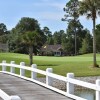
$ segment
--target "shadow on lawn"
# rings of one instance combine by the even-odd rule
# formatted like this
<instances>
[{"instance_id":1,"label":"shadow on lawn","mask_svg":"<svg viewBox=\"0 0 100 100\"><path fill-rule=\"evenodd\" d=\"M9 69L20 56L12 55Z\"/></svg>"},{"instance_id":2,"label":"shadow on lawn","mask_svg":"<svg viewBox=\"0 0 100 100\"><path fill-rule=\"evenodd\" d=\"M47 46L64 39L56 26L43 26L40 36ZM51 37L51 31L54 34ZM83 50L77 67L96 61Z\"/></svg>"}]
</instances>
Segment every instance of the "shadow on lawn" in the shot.
<instances>
[{"instance_id":1,"label":"shadow on lawn","mask_svg":"<svg viewBox=\"0 0 100 100\"><path fill-rule=\"evenodd\" d=\"M59 66L56 64L38 64L40 65L36 65L39 66Z\"/></svg>"}]
</instances>

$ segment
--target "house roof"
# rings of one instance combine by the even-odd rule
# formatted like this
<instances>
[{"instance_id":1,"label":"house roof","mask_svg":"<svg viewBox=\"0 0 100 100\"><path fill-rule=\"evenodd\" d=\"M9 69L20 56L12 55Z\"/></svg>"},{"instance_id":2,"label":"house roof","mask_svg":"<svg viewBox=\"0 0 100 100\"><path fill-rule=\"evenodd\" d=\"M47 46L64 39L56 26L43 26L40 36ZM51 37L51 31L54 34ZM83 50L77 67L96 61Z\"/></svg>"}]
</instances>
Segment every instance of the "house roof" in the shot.
<instances>
[{"instance_id":1,"label":"house roof","mask_svg":"<svg viewBox=\"0 0 100 100\"><path fill-rule=\"evenodd\" d=\"M58 45L60 44L56 45L46 45L42 46L41 51L53 51L54 52L61 51L62 47L62 45Z\"/></svg>"},{"instance_id":2,"label":"house roof","mask_svg":"<svg viewBox=\"0 0 100 100\"><path fill-rule=\"evenodd\" d=\"M0 49L6 51L7 51L8 47L8 45L3 43L0 43Z\"/></svg>"}]
</instances>

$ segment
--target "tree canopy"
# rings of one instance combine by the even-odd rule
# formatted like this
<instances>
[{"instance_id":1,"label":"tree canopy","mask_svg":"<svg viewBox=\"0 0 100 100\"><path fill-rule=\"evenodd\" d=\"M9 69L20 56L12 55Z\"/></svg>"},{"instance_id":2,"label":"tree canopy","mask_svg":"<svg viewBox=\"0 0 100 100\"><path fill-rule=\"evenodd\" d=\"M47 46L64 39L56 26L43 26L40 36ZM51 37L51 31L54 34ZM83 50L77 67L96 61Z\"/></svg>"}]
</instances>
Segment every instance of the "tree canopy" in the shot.
<instances>
[{"instance_id":1,"label":"tree canopy","mask_svg":"<svg viewBox=\"0 0 100 100\"><path fill-rule=\"evenodd\" d=\"M5 24L4 23L0 23L0 42L5 43L7 43L8 39L8 35L9 31L7 31L7 28Z\"/></svg>"},{"instance_id":2,"label":"tree canopy","mask_svg":"<svg viewBox=\"0 0 100 100\"><path fill-rule=\"evenodd\" d=\"M76 56L77 52L77 34L76 33L79 22L80 23L78 19L79 17L78 10L79 4L78 0L70 0L67 4L66 2L66 7L65 5L64 10L66 14L65 14L63 19L61 20L66 21L67 21L69 25L67 26L70 28L68 28L71 33L73 33L73 34L75 41L74 42L75 46L74 50L76 50L74 52Z\"/></svg>"}]
</instances>

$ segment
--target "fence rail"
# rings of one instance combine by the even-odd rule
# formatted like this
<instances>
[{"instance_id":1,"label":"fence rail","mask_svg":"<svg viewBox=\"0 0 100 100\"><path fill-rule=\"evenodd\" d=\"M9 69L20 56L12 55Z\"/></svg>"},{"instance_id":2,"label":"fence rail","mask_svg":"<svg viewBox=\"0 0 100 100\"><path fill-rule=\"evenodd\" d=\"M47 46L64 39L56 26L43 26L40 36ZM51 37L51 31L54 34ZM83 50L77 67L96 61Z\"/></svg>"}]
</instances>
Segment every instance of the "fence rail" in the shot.
<instances>
[{"instance_id":1,"label":"fence rail","mask_svg":"<svg viewBox=\"0 0 100 100\"><path fill-rule=\"evenodd\" d=\"M4 91L0 89L0 97L5 100L21 100L19 96L15 96L17 95L10 96L4 92Z\"/></svg>"},{"instance_id":2,"label":"fence rail","mask_svg":"<svg viewBox=\"0 0 100 100\"><path fill-rule=\"evenodd\" d=\"M37 70L37 66L38 65L34 64L30 67L26 67L24 62L21 62L20 65L15 64L15 61L11 61L10 65L9 63L6 63L6 61L2 61L2 63L0 63L0 66L2 66L2 70L1 72L13 75L24 79L29 80L45 87L57 92L62 94L73 99L78 100L88 100L83 98L82 98L75 95L74 92L74 85L78 85L86 88L92 89L96 91L96 96L95 100L100 100L100 80L98 79L96 80L96 84L94 84L82 81L75 79L74 78L74 74L72 73L68 73L66 76L66 77L59 75L53 73L53 69L51 68L47 68L46 71L45 71L38 69ZM66 91L63 91L56 88L52 86L53 80L53 78L66 82ZM46 83L43 83L37 80L37 73L42 74L46 76ZM25 74L25 70L31 71L31 78L26 77ZM15 72L15 68L19 68L20 70L20 74L16 74ZM10 67L10 71L9 73L6 69L8 65Z\"/></svg>"}]
</instances>

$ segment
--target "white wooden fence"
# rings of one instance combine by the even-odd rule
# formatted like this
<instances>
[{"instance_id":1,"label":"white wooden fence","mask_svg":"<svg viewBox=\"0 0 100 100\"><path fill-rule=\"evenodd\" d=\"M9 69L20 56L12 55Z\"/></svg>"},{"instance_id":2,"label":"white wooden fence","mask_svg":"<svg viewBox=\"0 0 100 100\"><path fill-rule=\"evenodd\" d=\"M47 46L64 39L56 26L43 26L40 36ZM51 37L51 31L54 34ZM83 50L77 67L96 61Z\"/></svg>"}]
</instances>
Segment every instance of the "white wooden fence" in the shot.
<instances>
[{"instance_id":1,"label":"white wooden fence","mask_svg":"<svg viewBox=\"0 0 100 100\"><path fill-rule=\"evenodd\" d=\"M100 80L98 79L96 80L96 84L94 84L82 81L75 79L74 78L74 74L72 73L68 73L66 76L66 77L59 75L53 73L53 69L51 68L47 68L46 71L45 71L38 69L37 70L37 66L38 65L34 64L30 67L26 67L24 62L21 62L20 65L15 64L15 61L11 61L10 65L9 63L6 63L6 61L2 61L2 63L0 63L0 66L2 66L2 71L0 72L10 74L24 79L34 82L45 87L57 92L62 94L73 99L78 100L88 100L83 98L82 98L75 95L74 92L75 92L74 89L74 85L78 85L86 88L92 89L96 91L96 96L95 100L100 100ZM56 88L52 86L53 78L66 82L66 91L63 91ZM37 80L37 73L42 74L46 76L46 83L43 83ZM31 78L26 77L25 74L25 70L31 71ZM15 68L19 68L20 70L20 75L15 73ZM10 71L9 73L6 69L8 65L10 67ZM12 99L12 100L16 100L15 99ZM16 99L17 100L18 100L20 99Z\"/></svg>"},{"instance_id":2,"label":"white wooden fence","mask_svg":"<svg viewBox=\"0 0 100 100\"><path fill-rule=\"evenodd\" d=\"M10 96L4 92L4 91L0 89L0 97L4 100L21 100L19 96L15 96L17 95Z\"/></svg>"}]
</instances>

